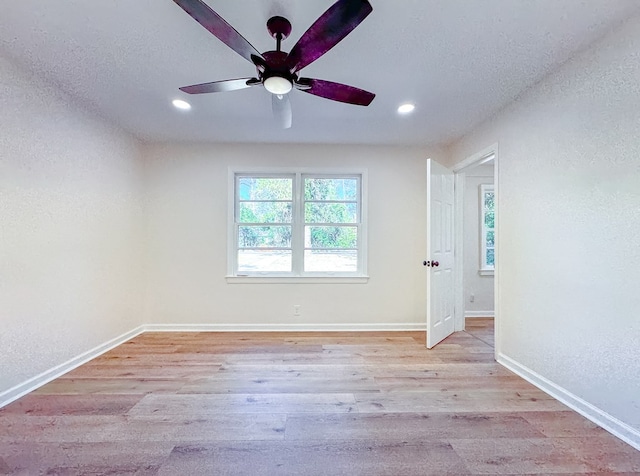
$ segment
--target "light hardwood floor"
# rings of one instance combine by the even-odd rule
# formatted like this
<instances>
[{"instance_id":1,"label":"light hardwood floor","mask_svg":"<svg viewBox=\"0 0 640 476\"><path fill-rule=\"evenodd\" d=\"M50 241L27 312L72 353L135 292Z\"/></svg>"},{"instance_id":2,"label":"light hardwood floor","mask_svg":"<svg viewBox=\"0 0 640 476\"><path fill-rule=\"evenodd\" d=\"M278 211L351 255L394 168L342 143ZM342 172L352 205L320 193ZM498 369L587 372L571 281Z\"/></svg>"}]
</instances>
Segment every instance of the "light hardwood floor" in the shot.
<instances>
[{"instance_id":1,"label":"light hardwood floor","mask_svg":"<svg viewBox=\"0 0 640 476\"><path fill-rule=\"evenodd\" d=\"M492 320L469 320L468 331L455 334L431 351L426 351L424 332L355 333L145 333L0 410L0 474L285 475L572 474L640 474L640 453L493 362Z\"/></svg>"}]
</instances>

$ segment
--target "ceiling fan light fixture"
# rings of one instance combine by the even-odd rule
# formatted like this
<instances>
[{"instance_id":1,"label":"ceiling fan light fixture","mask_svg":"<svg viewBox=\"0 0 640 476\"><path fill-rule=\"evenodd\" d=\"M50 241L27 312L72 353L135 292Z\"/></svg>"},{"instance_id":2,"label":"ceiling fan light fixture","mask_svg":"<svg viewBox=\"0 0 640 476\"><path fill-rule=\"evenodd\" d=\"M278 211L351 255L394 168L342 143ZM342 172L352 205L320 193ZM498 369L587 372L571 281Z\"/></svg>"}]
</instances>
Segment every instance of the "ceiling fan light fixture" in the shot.
<instances>
[{"instance_id":1,"label":"ceiling fan light fixture","mask_svg":"<svg viewBox=\"0 0 640 476\"><path fill-rule=\"evenodd\" d=\"M411 103L404 103L398 107L397 112L400 114L408 114L414 111L415 109L415 105Z\"/></svg>"},{"instance_id":2,"label":"ceiling fan light fixture","mask_svg":"<svg viewBox=\"0 0 640 476\"><path fill-rule=\"evenodd\" d=\"M187 102L183 100L179 99L173 99L172 103L174 107L180 110L184 110L186 111L191 109L191 105Z\"/></svg>"},{"instance_id":3,"label":"ceiling fan light fixture","mask_svg":"<svg viewBox=\"0 0 640 476\"><path fill-rule=\"evenodd\" d=\"M273 94L277 95L281 95L288 94L292 90L293 86L292 82L284 77L278 76L270 76L264 80L264 86L267 91Z\"/></svg>"}]
</instances>

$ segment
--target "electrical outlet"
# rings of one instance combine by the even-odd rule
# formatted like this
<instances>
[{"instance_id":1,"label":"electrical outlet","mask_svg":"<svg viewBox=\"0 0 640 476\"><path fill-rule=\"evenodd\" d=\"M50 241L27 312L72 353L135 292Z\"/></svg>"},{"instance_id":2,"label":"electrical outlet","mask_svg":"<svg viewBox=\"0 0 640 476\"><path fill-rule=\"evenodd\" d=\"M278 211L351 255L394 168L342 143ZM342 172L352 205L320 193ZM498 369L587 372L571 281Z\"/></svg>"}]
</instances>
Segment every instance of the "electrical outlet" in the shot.
<instances>
[{"instance_id":1,"label":"electrical outlet","mask_svg":"<svg viewBox=\"0 0 640 476\"><path fill-rule=\"evenodd\" d=\"M293 315L296 316L300 316L300 310L301 306L299 305L293 305Z\"/></svg>"},{"instance_id":2,"label":"electrical outlet","mask_svg":"<svg viewBox=\"0 0 640 476\"><path fill-rule=\"evenodd\" d=\"M472 294L470 294L470 302L474 302L475 300L475 296L472 292Z\"/></svg>"}]
</instances>

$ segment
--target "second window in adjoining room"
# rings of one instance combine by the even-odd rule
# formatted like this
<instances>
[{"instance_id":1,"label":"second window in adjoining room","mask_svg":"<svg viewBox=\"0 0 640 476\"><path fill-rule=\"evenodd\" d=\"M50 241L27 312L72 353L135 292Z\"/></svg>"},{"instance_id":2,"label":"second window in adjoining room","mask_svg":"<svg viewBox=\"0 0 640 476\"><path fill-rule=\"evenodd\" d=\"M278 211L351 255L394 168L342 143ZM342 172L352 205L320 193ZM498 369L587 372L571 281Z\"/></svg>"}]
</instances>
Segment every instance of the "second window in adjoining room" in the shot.
<instances>
[{"instance_id":1,"label":"second window in adjoining room","mask_svg":"<svg viewBox=\"0 0 640 476\"><path fill-rule=\"evenodd\" d=\"M491 184L481 184L480 189L480 273L492 273L495 267L495 197L494 186Z\"/></svg>"}]
</instances>

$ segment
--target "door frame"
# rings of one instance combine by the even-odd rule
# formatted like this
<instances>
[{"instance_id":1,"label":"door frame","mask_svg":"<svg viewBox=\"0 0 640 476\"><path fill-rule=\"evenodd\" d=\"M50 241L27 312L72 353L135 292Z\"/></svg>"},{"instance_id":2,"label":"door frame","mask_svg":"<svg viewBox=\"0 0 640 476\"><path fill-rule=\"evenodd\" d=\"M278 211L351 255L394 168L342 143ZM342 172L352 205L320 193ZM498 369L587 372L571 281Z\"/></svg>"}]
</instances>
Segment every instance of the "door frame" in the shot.
<instances>
[{"instance_id":1,"label":"door frame","mask_svg":"<svg viewBox=\"0 0 640 476\"><path fill-rule=\"evenodd\" d=\"M455 323L456 331L463 331L465 327L464 311L465 307L464 286L464 258L463 253L464 237L463 233L465 173L468 169L480 165L493 157L494 163L494 186L496 215L495 220L495 259L494 282L494 301L495 353L496 359L500 352L500 327L501 317L500 306L501 300L499 296L500 292L499 278L500 258L500 223L499 176L499 149L498 142L470 156L453 166L455 189L455 202L454 219L455 247L456 251L454 300L455 304Z\"/></svg>"}]
</instances>

